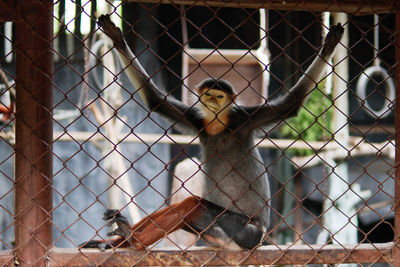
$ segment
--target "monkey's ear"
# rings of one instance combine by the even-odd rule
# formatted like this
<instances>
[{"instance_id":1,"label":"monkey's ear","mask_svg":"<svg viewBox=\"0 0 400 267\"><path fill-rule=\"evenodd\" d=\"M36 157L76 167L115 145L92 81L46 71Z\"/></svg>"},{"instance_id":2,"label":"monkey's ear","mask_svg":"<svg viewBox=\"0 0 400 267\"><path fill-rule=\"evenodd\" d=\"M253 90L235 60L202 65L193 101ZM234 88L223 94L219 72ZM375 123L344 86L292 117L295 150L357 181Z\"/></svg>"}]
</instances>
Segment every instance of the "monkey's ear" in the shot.
<instances>
[{"instance_id":1,"label":"monkey's ear","mask_svg":"<svg viewBox=\"0 0 400 267\"><path fill-rule=\"evenodd\" d=\"M209 89L206 87L204 88L196 87L195 90L198 94L200 96L207 90Z\"/></svg>"},{"instance_id":2,"label":"monkey's ear","mask_svg":"<svg viewBox=\"0 0 400 267\"><path fill-rule=\"evenodd\" d=\"M194 89L194 92L197 93L198 96L200 96L202 92L201 91L203 90L199 89L201 88L196 86Z\"/></svg>"}]
</instances>

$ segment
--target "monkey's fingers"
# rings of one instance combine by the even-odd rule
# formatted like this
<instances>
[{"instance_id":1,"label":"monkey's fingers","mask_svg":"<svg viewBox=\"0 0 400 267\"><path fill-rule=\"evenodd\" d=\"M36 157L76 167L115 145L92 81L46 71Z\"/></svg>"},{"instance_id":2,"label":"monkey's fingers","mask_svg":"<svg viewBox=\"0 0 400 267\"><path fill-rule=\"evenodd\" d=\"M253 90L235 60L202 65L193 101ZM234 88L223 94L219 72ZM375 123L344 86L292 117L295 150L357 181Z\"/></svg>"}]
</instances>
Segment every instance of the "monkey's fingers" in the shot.
<instances>
[{"instance_id":1,"label":"monkey's fingers","mask_svg":"<svg viewBox=\"0 0 400 267\"><path fill-rule=\"evenodd\" d=\"M341 39L344 32L344 27L340 24L342 23L338 23L338 24L331 27L328 33L326 38L326 42L335 43L337 44L340 40Z\"/></svg>"},{"instance_id":2,"label":"monkey's fingers","mask_svg":"<svg viewBox=\"0 0 400 267\"><path fill-rule=\"evenodd\" d=\"M111 21L109 13L105 15L102 15L98 18L98 22L97 22L100 27L102 27L104 33L112 40L114 45L117 49L119 48L123 48L125 45L122 32L120 28L119 28Z\"/></svg>"},{"instance_id":3,"label":"monkey's fingers","mask_svg":"<svg viewBox=\"0 0 400 267\"><path fill-rule=\"evenodd\" d=\"M334 49L341 39L343 35L344 31L344 30L343 26L339 23L338 24L331 27L325 39L325 42L324 47L322 51L322 55L324 56L328 56L332 54Z\"/></svg>"}]
</instances>

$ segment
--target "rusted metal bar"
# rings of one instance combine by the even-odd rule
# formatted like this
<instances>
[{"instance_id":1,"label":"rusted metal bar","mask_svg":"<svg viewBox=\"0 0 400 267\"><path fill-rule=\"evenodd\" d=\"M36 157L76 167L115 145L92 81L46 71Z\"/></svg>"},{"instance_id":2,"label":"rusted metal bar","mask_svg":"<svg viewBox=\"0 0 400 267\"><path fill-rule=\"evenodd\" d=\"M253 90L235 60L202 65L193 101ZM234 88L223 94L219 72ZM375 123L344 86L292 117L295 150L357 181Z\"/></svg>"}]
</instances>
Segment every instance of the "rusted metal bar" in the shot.
<instances>
[{"instance_id":1,"label":"rusted metal bar","mask_svg":"<svg viewBox=\"0 0 400 267\"><path fill-rule=\"evenodd\" d=\"M396 30L395 37L395 60L396 64L395 69L396 96L395 111L395 147L396 145L395 154L395 201L393 205L395 214L394 223L395 224L394 231L394 235L393 258L395 267L400 267L400 9L398 9L395 15Z\"/></svg>"},{"instance_id":2,"label":"rusted metal bar","mask_svg":"<svg viewBox=\"0 0 400 267\"><path fill-rule=\"evenodd\" d=\"M301 245L279 246L264 246L252 252L244 251L222 250L205 247L194 248L187 250L158 250L144 251L140 252L131 250L121 250L100 252L93 250L61 249L54 249L49 253L50 262L50 266L99 266L169 266L203 266L224 265L231 266L235 265L284 264L320 264L351 263L355 262L360 263L392 262L392 258L391 254L393 243L387 243L383 244L327 245Z\"/></svg>"},{"instance_id":3,"label":"rusted metal bar","mask_svg":"<svg viewBox=\"0 0 400 267\"><path fill-rule=\"evenodd\" d=\"M367 1L363 0L301 0L303 1L295 0L270 0L266 1L262 0L237 0L233 1L219 0L206 0L202 1L194 0L135 0L127 0L127 2L162 3L169 4L173 3L175 4L207 6L233 7L248 8L260 8L280 10L301 11L309 11L320 12L324 11L349 13L361 15L370 14L395 12L397 7L399 7L399 0L371 0Z\"/></svg>"},{"instance_id":4,"label":"rusted metal bar","mask_svg":"<svg viewBox=\"0 0 400 267\"><path fill-rule=\"evenodd\" d=\"M0 250L0 266L6 266L4 267L11 266L15 266L14 263L14 258L11 251L9 250Z\"/></svg>"},{"instance_id":5,"label":"rusted metal bar","mask_svg":"<svg viewBox=\"0 0 400 267\"><path fill-rule=\"evenodd\" d=\"M53 35L52 13L53 5L53 0L42 0L40 1L18 1L17 7L18 17L16 23L16 128L15 166L15 253L19 266L46 266L47 258L47 253L52 244L52 226L51 221L52 199L51 181L52 177L52 118L51 114L52 102L52 81L53 65L51 47L51 42Z\"/></svg>"}]
</instances>

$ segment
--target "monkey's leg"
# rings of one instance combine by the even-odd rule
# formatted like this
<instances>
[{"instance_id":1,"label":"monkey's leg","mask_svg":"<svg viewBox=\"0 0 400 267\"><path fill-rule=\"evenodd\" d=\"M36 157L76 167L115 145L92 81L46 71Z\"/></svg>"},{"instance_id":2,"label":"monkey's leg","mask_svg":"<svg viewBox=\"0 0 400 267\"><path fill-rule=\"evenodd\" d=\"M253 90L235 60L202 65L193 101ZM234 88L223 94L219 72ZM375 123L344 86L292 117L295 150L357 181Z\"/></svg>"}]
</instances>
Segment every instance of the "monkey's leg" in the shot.
<instances>
[{"instance_id":1,"label":"monkey's leg","mask_svg":"<svg viewBox=\"0 0 400 267\"><path fill-rule=\"evenodd\" d=\"M0 103L0 113L8 113L9 111L9 109L7 107Z\"/></svg>"},{"instance_id":2,"label":"monkey's leg","mask_svg":"<svg viewBox=\"0 0 400 267\"><path fill-rule=\"evenodd\" d=\"M150 215L142 220L132 227L132 236L136 249L141 250L159 240L175 230L182 229L196 234L200 234L204 239L216 245L221 245L230 248L237 248L251 249L260 244L264 234L263 229L257 226L245 215L233 212L204 199L194 196L187 198L181 202L176 203Z\"/></svg>"},{"instance_id":3,"label":"monkey's leg","mask_svg":"<svg viewBox=\"0 0 400 267\"><path fill-rule=\"evenodd\" d=\"M184 227L185 230L197 234L201 234L204 239L216 245L217 245L233 249L251 249L261 244L264 234L265 236L263 227L259 227L255 225L248 216L228 210L202 198L201 203L202 208L200 216L193 217L189 224L191 228L187 227Z\"/></svg>"},{"instance_id":4,"label":"monkey's leg","mask_svg":"<svg viewBox=\"0 0 400 267\"><path fill-rule=\"evenodd\" d=\"M0 121L4 121L4 122L8 120L10 118L12 111L12 105L11 107L7 107L4 105L0 103L0 114L3 114L3 116L0 120Z\"/></svg>"},{"instance_id":5,"label":"monkey's leg","mask_svg":"<svg viewBox=\"0 0 400 267\"><path fill-rule=\"evenodd\" d=\"M82 247L89 248L99 248L103 250L107 248L116 247L124 247L133 246L138 250L142 250L174 231L182 228L197 217L202 214L201 209L203 209L200 198L195 196L187 198L180 202L175 203L147 216L133 226L131 228L126 218L120 214L119 210L107 210L104 214L103 220L110 220L109 224L115 223L119 226L117 229L109 233L108 235L118 235L120 236L116 239L102 241L94 240L84 243Z\"/></svg>"},{"instance_id":6,"label":"monkey's leg","mask_svg":"<svg viewBox=\"0 0 400 267\"><path fill-rule=\"evenodd\" d=\"M132 227L132 237L134 241L136 249L142 250L174 231L185 227L192 221L201 215L204 208L201 204L201 198L195 196L191 196L178 203L175 203L169 206L146 217Z\"/></svg>"},{"instance_id":7,"label":"monkey's leg","mask_svg":"<svg viewBox=\"0 0 400 267\"><path fill-rule=\"evenodd\" d=\"M114 233L119 235L138 250L142 250L176 230L181 229L200 235L206 240L213 244L236 249L251 249L261 244L264 233L262 228L256 226L247 216L239 213L233 212L204 199L195 196L191 196L180 202L171 205L146 217L132 227L132 232L130 233L125 229L128 229L125 221L118 218L111 221L116 223L120 226Z\"/></svg>"}]
</instances>

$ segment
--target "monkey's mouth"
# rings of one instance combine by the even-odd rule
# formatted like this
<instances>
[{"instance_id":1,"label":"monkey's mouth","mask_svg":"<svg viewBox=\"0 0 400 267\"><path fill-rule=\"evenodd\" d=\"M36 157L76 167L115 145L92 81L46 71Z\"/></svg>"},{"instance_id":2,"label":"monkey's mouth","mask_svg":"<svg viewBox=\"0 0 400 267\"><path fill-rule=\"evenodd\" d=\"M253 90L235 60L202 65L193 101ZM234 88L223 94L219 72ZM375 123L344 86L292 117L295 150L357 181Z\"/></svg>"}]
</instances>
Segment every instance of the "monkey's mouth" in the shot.
<instances>
[{"instance_id":1,"label":"monkey's mouth","mask_svg":"<svg viewBox=\"0 0 400 267\"><path fill-rule=\"evenodd\" d=\"M210 103L210 102L206 104L206 107L210 110L214 112L220 111L218 110L220 109L219 105L218 105L214 103Z\"/></svg>"}]
</instances>

